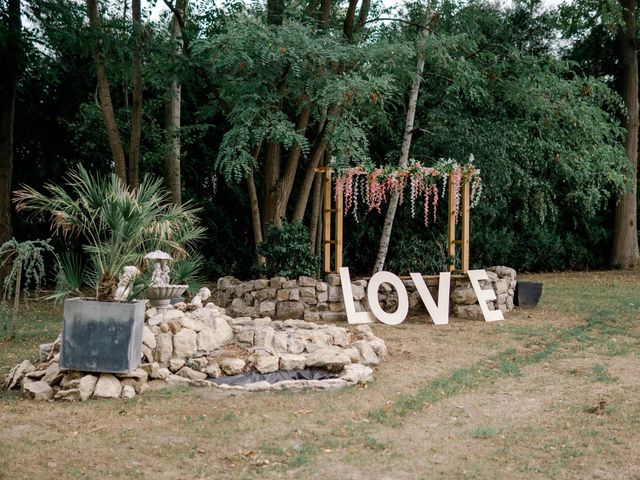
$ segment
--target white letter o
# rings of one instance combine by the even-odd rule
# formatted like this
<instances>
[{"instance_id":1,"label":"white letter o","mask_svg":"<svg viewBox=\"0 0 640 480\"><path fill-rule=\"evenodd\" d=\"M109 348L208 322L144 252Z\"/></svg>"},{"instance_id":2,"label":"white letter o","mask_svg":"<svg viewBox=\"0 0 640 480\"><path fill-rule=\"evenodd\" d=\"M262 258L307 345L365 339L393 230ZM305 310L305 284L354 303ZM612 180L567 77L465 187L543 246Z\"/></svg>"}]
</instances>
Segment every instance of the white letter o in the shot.
<instances>
[{"instance_id":1,"label":"white letter o","mask_svg":"<svg viewBox=\"0 0 640 480\"><path fill-rule=\"evenodd\" d=\"M375 317L383 323L390 325L397 325L403 322L408 314L409 304L407 291L401 279L390 272L382 271L373 275L369 281L367 294L370 308ZM385 312L381 307L378 300L378 292L379 288L382 283L387 283L393 286L396 290L398 294L398 307L396 311L392 313Z\"/></svg>"}]
</instances>

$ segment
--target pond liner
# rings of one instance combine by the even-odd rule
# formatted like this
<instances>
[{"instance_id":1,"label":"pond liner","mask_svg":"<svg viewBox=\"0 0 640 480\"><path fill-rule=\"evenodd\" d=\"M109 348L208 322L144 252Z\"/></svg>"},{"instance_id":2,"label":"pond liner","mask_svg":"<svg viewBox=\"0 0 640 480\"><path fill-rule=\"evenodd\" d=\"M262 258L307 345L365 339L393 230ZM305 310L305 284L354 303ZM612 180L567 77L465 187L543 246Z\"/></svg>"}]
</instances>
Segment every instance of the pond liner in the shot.
<instances>
[{"instance_id":1,"label":"pond liner","mask_svg":"<svg viewBox=\"0 0 640 480\"><path fill-rule=\"evenodd\" d=\"M296 380L321 380L337 378L339 376L318 368L308 368L300 370L279 370L275 372L264 374L256 372L249 372L237 375L214 378L208 378L207 380L215 384L234 385L245 385L265 381L272 384L283 381Z\"/></svg>"}]
</instances>

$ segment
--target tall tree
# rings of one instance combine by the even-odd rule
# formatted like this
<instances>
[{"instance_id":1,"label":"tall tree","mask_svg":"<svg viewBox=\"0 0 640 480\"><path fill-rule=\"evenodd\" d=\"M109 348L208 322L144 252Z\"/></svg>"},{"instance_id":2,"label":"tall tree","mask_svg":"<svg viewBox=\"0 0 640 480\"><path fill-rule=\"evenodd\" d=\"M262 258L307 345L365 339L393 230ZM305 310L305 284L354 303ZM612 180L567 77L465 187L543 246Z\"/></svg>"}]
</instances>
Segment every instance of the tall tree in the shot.
<instances>
[{"instance_id":1,"label":"tall tree","mask_svg":"<svg viewBox=\"0 0 640 480\"><path fill-rule=\"evenodd\" d=\"M639 253L638 249L637 206L637 168L639 113L638 86L638 71L636 19L637 0L619 0L622 7L624 22L618 26L617 40L618 56L621 69L621 76L622 94L627 112L624 124L626 131L624 145L631 169L633 190L623 193L618 196L615 215L613 247L611 259L612 266L620 268L633 268L637 265Z\"/></svg>"},{"instance_id":2,"label":"tall tree","mask_svg":"<svg viewBox=\"0 0 640 480\"><path fill-rule=\"evenodd\" d=\"M428 25L431 20L431 12L427 13L424 26L421 27L418 41L417 52L417 62L415 76L414 80L412 84L408 103L403 140L399 164L402 167L406 167L408 160L412 141L414 126L414 122L421 81L425 63L424 48L420 41L428 34ZM373 269L374 273L381 271L383 269L388 250L395 216L399 200L399 193L395 192L391 197L385 218L383 229L377 254Z\"/></svg>"},{"instance_id":3,"label":"tall tree","mask_svg":"<svg viewBox=\"0 0 640 480\"><path fill-rule=\"evenodd\" d=\"M0 11L1 24L0 29L0 88L0 244L11 238L12 232L10 199L12 180L14 149L14 126L16 91L19 62L21 50L21 11L20 0L7 0Z\"/></svg>"},{"instance_id":4,"label":"tall tree","mask_svg":"<svg viewBox=\"0 0 640 480\"><path fill-rule=\"evenodd\" d=\"M141 0L132 0L133 47L133 70L132 93L131 120L131 126L129 147L128 172L128 183L130 187L135 188L139 187L139 157L142 122L142 34L141 11Z\"/></svg>"},{"instance_id":5,"label":"tall tree","mask_svg":"<svg viewBox=\"0 0 640 480\"><path fill-rule=\"evenodd\" d=\"M179 131L181 124L181 85L175 75L169 88L169 97L165 105L165 129L167 141L167 151L164 172L166 185L170 193L172 203L181 204L181 165L180 161L181 149L181 143L179 135ZM181 24L185 19L188 4L188 0L178 0L175 7L175 11L172 15L170 40L175 49L176 55L180 56L182 52L182 31Z\"/></svg>"},{"instance_id":6,"label":"tall tree","mask_svg":"<svg viewBox=\"0 0 640 480\"><path fill-rule=\"evenodd\" d=\"M115 166L115 173L123 182L127 183L127 177L126 158L117 124L112 99L110 86L107 75L105 61L105 54L102 50L100 37L102 34L100 16L98 9L98 0L87 0L87 9L90 27L94 36L92 45L94 58L97 70L98 90L98 95L104 123L106 128L109 141Z\"/></svg>"}]
</instances>

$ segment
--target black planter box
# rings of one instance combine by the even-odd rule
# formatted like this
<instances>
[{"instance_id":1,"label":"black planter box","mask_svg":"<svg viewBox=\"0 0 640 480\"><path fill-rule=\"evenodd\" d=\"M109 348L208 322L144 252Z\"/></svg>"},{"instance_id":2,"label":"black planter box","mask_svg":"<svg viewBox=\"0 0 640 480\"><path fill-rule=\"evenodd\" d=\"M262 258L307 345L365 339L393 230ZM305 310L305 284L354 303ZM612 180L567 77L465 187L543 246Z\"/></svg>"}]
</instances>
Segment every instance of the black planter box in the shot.
<instances>
[{"instance_id":1,"label":"black planter box","mask_svg":"<svg viewBox=\"0 0 640 480\"><path fill-rule=\"evenodd\" d=\"M524 308L532 308L537 306L542 293L543 284L539 282L518 281L516 285L514 301L514 305Z\"/></svg>"},{"instance_id":2,"label":"black planter box","mask_svg":"<svg viewBox=\"0 0 640 480\"><path fill-rule=\"evenodd\" d=\"M75 298L64 301L64 319L60 357L60 369L94 372L124 373L134 371L140 365L145 305L144 301L132 302L102 302Z\"/></svg>"}]
</instances>

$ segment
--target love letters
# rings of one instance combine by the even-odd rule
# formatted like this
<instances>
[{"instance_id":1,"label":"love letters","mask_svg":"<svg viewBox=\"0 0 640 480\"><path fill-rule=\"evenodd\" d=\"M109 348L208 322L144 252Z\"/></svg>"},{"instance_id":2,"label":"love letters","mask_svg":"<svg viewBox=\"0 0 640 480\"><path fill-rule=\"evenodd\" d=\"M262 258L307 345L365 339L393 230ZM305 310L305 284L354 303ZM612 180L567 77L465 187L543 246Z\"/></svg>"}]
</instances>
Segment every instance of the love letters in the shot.
<instances>
[{"instance_id":1,"label":"love letters","mask_svg":"<svg viewBox=\"0 0 640 480\"><path fill-rule=\"evenodd\" d=\"M340 272L342 290L348 322L352 324L359 324L372 323L377 319L383 323L390 325L397 325L405 321L409 308L409 303L407 291L401 279L397 276L389 272L378 272L372 276L368 283L367 296L371 311L356 312L348 267L341 267ZM444 325L449 323L449 300L451 276L449 272L439 273L438 299L436 303L427 287L421 274L412 272L410 275L433 323L437 325ZM488 279L487 275L485 270L469 270L468 275L473 289L478 299L485 322L504 320L501 310L489 310L487 302L496 299L495 292L491 289L482 290L479 281ZM380 305L378 299L378 289L382 283L390 284L398 293L398 307L394 313L385 312Z\"/></svg>"}]
</instances>

